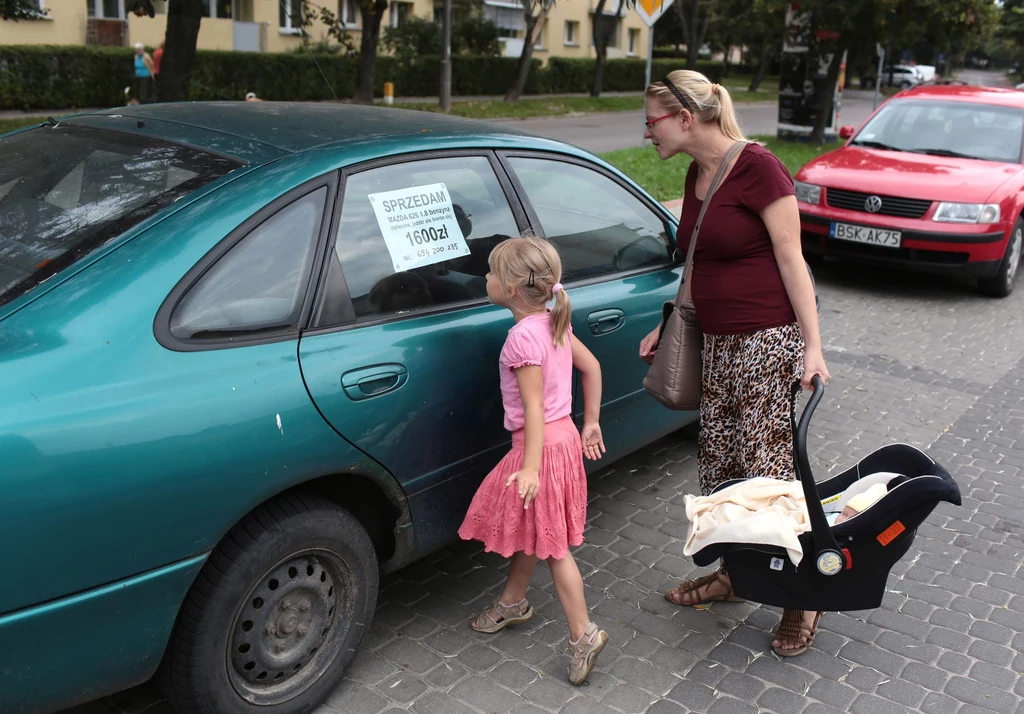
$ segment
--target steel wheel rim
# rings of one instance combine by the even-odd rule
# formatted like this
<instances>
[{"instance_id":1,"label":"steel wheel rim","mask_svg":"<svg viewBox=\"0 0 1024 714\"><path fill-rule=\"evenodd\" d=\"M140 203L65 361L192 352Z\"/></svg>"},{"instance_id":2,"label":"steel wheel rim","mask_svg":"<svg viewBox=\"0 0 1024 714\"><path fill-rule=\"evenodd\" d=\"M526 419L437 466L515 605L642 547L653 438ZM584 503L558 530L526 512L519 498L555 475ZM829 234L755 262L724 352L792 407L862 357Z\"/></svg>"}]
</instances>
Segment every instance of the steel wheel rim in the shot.
<instances>
[{"instance_id":1,"label":"steel wheel rim","mask_svg":"<svg viewBox=\"0 0 1024 714\"><path fill-rule=\"evenodd\" d=\"M338 655L351 621L351 602L343 594L354 589L350 574L340 554L325 549L308 549L291 555L266 571L249 591L236 612L227 643L226 664L229 678L238 695L252 704L267 706L289 701L314 684Z\"/></svg>"}]
</instances>

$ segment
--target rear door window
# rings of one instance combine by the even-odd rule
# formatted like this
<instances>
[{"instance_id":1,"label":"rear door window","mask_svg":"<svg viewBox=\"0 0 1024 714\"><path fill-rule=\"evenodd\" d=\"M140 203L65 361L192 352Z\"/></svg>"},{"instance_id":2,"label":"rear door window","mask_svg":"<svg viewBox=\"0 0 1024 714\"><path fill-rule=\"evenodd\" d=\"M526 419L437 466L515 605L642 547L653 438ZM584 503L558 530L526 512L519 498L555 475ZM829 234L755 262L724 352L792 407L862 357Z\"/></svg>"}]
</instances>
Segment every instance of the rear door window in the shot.
<instances>
[{"instance_id":1,"label":"rear door window","mask_svg":"<svg viewBox=\"0 0 1024 714\"><path fill-rule=\"evenodd\" d=\"M240 162L193 148L125 133L61 124L20 132L0 140L0 305L5 304L185 195L241 166Z\"/></svg>"}]
</instances>

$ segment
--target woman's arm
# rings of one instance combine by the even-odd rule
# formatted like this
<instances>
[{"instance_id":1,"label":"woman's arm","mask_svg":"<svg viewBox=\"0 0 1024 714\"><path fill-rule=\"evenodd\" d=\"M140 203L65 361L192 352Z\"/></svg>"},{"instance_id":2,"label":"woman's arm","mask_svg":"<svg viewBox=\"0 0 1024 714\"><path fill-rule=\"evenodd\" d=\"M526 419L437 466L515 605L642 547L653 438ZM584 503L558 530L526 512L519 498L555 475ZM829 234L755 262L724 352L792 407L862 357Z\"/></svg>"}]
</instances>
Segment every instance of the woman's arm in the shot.
<instances>
[{"instance_id":1,"label":"woman's arm","mask_svg":"<svg viewBox=\"0 0 1024 714\"><path fill-rule=\"evenodd\" d=\"M525 414L525 429L524 459L521 469L507 478L506 487L517 481L520 498L524 498L524 508L527 509L535 497L539 488L539 470L544 442L545 413L543 399L543 382L542 367L534 365L529 365L514 369Z\"/></svg>"},{"instance_id":2,"label":"woman's arm","mask_svg":"<svg viewBox=\"0 0 1024 714\"><path fill-rule=\"evenodd\" d=\"M776 260L788 295L796 316L805 343L804 372L801 383L805 389L810 387L810 381L814 374L819 374L826 384L830 377L823 355L814 290L801 249L801 232L798 206L795 196L789 195L775 200L762 210L761 217L770 235Z\"/></svg>"},{"instance_id":3,"label":"woman's arm","mask_svg":"<svg viewBox=\"0 0 1024 714\"><path fill-rule=\"evenodd\" d=\"M584 424L581 433L584 455L591 460L597 460L606 451L599 423L602 388L602 379L600 363L588 348L573 335L570 342L573 366L581 373L584 403Z\"/></svg>"}]
</instances>

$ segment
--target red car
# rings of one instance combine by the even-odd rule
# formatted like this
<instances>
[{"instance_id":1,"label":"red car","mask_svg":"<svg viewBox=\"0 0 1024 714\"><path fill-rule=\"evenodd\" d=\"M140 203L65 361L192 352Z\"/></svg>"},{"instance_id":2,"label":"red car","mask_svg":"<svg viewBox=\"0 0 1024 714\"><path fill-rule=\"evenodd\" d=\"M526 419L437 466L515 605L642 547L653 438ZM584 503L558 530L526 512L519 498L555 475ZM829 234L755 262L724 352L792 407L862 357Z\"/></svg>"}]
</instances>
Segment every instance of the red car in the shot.
<instances>
[{"instance_id":1,"label":"red car","mask_svg":"<svg viewBox=\"0 0 1024 714\"><path fill-rule=\"evenodd\" d=\"M840 129L845 145L808 163L796 175L796 191L800 209L804 254L900 266L915 270L976 278L982 292L1002 298L1012 292L1022 253L1024 197L1024 92L976 86L932 85L907 89L883 103L856 133L851 125Z\"/></svg>"}]
</instances>

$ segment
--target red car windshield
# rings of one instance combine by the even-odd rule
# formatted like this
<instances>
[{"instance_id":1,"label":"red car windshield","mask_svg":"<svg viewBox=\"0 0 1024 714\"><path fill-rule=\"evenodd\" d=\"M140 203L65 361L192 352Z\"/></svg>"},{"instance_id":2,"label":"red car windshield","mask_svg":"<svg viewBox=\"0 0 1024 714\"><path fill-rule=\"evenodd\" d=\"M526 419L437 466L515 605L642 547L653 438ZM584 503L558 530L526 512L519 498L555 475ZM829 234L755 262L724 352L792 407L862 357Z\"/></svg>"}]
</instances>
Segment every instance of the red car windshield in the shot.
<instances>
[{"instance_id":1,"label":"red car windshield","mask_svg":"<svg viewBox=\"0 0 1024 714\"><path fill-rule=\"evenodd\" d=\"M240 166L239 162L192 148L132 134L62 124L46 125L0 139L0 306L8 302L185 195Z\"/></svg>"},{"instance_id":2,"label":"red car windshield","mask_svg":"<svg viewBox=\"0 0 1024 714\"><path fill-rule=\"evenodd\" d=\"M1024 111L1016 108L969 102L916 99L894 99L887 103L854 138L852 145L899 151L1001 162L1021 163L1024 137Z\"/></svg>"}]
</instances>

